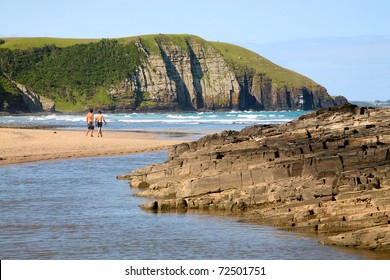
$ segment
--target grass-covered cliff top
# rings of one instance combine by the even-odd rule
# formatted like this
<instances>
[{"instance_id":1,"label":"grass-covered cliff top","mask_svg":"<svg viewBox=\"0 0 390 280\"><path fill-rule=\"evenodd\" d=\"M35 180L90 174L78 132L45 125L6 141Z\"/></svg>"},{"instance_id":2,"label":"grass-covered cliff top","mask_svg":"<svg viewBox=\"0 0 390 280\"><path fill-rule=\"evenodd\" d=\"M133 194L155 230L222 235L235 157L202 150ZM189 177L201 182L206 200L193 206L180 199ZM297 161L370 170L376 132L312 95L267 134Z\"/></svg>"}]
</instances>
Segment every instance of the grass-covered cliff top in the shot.
<instances>
[{"instance_id":1,"label":"grass-covered cliff top","mask_svg":"<svg viewBox=\"0 0 390 280\"><path fill-rule=\"evenodd\" d=\"M4 38L5 43L0 45L0 48L17 49L24 50L22 49L37 48L42 47L48 45L55 45L60 48L67 47L78 44L84 44L99 41L101 39L82 39L60 38L38 37L33 37L25 38L19 37L21 38Z\"/></svg>"},{"instance_id":2,"label":"grass-covered cliff top","mask_svg":"<svg viewBox=\"0 0 390 280\"><path fill-rule=\"evenodd\" d=\"M7 48L13 50L17 49L22 50L33 48L38 48L43 47L49 45L54 45L61 48L72 46L78 44L84 44L97 42L102 39L97 39L89 38L91 39L63 38L37 37L16 37L14 38L2 38L5 42L2 44L0 44L0 48ZM189 40L195 40L199 42L208 42L203 39L197 36L188 34L151 34L149 35L133 36L129 37L119 38L114 39L125 44L136 41L140 39L144 45L149 51L158 53L159 51L157 44L157 41L162 40L169 41L181 48L186 49L186 42Z\"/></svg>"}]
</instances>

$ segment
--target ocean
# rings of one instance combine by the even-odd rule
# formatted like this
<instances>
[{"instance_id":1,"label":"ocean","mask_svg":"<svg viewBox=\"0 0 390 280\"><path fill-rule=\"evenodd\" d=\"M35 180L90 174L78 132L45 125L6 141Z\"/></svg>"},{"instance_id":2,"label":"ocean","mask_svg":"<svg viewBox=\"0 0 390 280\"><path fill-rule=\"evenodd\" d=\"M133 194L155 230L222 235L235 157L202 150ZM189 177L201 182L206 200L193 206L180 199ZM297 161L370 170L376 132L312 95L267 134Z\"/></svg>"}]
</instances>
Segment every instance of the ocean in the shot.
<instances>
[{"instance_id":1,"label":"ocean","mask_svg":"<svg viewBox=\"0 0 390 280\"><path fill-rule=\"evenodd\" d=\"M167 152L158 152L119 156L73 159L0 166L0 259L5 260L9 259L102 260L140 259L151 260L221 260L225 259L302 260L337 260L374 259L387 258L379 253L321 245L319 236L279 230L272 227L242 223L227 213L188 212L184 213L152 213L141 210L139 206L148 199L133 196L134 191L130 189L128 182L115 179L117 175L125 174L148 164L162 162L167 159ZM222 113L188 113L166 114L153 113L115 114L105 114L108 124L105 129L151 132L157 132L166 137L198 138L205 134L226 130L239 130L248 125L266 123L282 123L297 117L305 112L226 112ZM28 125L59 126L63 129L85 129L84 115L48 114L44 115L0 117L0 125Z\"/></svg>"},{"instance_id":2,"label":"ocean","mask_svg":"<svg viewBox=\"0 0 390 280\"><path fill-rule=\"evenodd\" d=\"M105 118L108 123L103 129L147 132L152 132L159 133L168 137L187 137L190 135L193 140L207 134L218 132L225 130L240 130L249 125L262 124L273 124L284 123L297 118L308 111L257 112L251 111L231 111L229 112L194 112L172 113L138 113L114 114L104 114ZM86 129L85 115L75 114L59 114L39 114L20 116L0 116L0 126L56 126L65 129Z\"/></svg>"}]
</instances>

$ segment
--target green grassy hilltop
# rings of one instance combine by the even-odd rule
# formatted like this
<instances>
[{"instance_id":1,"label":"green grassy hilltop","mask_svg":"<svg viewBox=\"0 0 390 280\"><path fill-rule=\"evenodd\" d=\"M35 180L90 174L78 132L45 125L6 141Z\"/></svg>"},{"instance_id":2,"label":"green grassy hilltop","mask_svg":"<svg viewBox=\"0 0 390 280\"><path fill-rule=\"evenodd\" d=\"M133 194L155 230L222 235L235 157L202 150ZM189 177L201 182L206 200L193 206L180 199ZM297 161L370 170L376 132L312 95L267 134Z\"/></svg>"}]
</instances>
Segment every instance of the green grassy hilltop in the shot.
<instances>
[{"instance_id":1,"label":"green grassy hilltop","mask_svg":"<svg viewBox=\"0 0 390 280\"><path fill-rule=\"evenodd\" d=\"M43 47L47 45L54 45L61 48L72 46L78 44L83 44L97 42L101 39L73 39L59 38L41 37L21 38L16 37L14 38L8 38L2 39L5 41L4 44L0 45L0 48L7 48L13 50L17 49L22 50L32 48L39 48Z\"/></svg>"}]
</instances>

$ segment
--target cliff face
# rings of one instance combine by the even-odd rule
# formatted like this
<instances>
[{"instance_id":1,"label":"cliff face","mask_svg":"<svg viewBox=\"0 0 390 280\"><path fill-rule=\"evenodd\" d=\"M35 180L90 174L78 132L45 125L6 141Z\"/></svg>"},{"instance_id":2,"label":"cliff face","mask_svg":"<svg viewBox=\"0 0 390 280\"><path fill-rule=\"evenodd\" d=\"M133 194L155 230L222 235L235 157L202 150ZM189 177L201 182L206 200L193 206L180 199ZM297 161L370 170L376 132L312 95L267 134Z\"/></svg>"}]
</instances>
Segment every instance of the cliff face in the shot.
<instances>
[{"instance_id":1,"label":"cliff face","mask_svg":"<svg viewBox=\"0 0 390 280\"><path fill-rule=\"evenodd\" d=\"M284 86L280 88L276 87L271 79L260 75L254 77L248 81L245 81L241 86L240 108L244 109L267 110L310 110L329 107L344 104L348 101L344 98L331 98L324 87L317 85L313 90L303 86L299 88Z\"/></svg>"},{"instance_id":2,"label":"cliff face","mask_svg":"<svg viewBox=\"0 0 390 280\"><path fill-rule=\"evenodd\" d=\"M24 85L16 83L16 85L22 98L23 102L20 102L23 104L27 107L30 112L51 112L55 111L55 105L53 101L43 96L40 96L24 86Z\"/></svg>"},{"instance_id":3,"label":"cliff face","mask_svg":"<svg viewBox=\"0 0 390 280\"><path fill-rule=\"evenodd\" d=\"M269 224L288 229L305 230L331 234L324 243L390 251L390 110L375 110L348 105L312 112L288 124L255 126L246 128L240 132L229 131L207 136L197 141L178 145L170 149L168 159L165 163L148 166L134 172L129 176L132 187L150 186L137 195L157 198L158 201L143 205L147 209L155 210L184 209L200 209L234 211L239 211L252 222Z\"/></svg>"},{"instance_id":4,"label":"cliff face","mask_svg":"<svg viewBox=\"0 0 390 280\"><path fill-rule=\"evenodd\" d=\"M131 75L119 85L110 89L110 95L117 101L117 109L178 109L193 110L236 109L245 110L249 109L260 110L308 110L333 106L345 103L345 98L334 99L329 96L325 88L298 74L291 71L286 75L299 76L301 82L296 83L292 86L287 82L282 82L267 73L268 64L262 67L262 58L258 55L245 50L244 55L254 56L258 59L255 66L244 62L237 66L235 60L228 57L217 46L217 42L212 44L199 38L186 37L179 43L161 36L153 39L152 46L145 44L141 36L136 42L139 50L145 54L146 58L136 72ZM273 64L272 67L282 71L289 71ZM239 59L244 59L240 55Z\"/></svg>"},{"instance_id":5,"label":"cliff face","mask_svg":"<svg viewBox=\"0 0 390 280\"><path fill-rule=\"evenodd\" d=\"M210 110L232 108L237 107L237 99L240 88L234 74L228 67L226 62L221 55L216 52L211 46L206 46L196 42L191 43L187 41L185 50L167 40L156 41L159 50L158 54L149 52L139 39L137 45L140 51L144 52L147 56L147 58L134 74L129 77L120 87L111 89L110 94L116 96L130 92L134 93L134 106L143 109L186 109L190 110L205 109Z\"/></svg>"},{"instance_id":6,"label":"cliff face","mask_svg":"<svg viewBox=\"0 0 390 280\"><path fill-rule=\"evenodd\" d=\"M238 104L237 100L240 88L236 78L221 55L215 51L212 47L196 42L187 41L184 50L171 42L166 40L156 40L159 52L158 54L149 52L139 39L137 45L141 51L147 55L147 58L134 74L130 76L120 88L113 89L109 92L114 96L128 92L134 92L134 107L142 109L181 109L192 110L203 109L210 110L219 109L236 108Z\"/></svg>"}]
</instances>

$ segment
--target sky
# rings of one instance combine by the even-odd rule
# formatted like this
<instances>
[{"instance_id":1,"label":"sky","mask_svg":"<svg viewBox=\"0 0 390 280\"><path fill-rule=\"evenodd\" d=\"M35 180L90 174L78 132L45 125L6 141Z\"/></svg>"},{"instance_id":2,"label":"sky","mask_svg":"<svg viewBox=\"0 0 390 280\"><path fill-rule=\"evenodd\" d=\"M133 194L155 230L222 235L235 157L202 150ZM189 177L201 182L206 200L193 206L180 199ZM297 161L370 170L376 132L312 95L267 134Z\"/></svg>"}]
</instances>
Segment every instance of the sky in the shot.
<instances>
[{"instance_id":1,"label":"sky","mask_svg":"<svg viewBox=\"0 0 390 280\"><path fill-rule=\"evenodd\" d=\"M194 34L207 40L231 43L250 49L267 58L277 64L307 76L325 87L331 95L343 95L349 100L390 100L390 0L285 0L195 0L191 1L181 0L139 0L135 1L115 0L60 0L56 1L48 0L2 0L0 11L0 38L13 37L103 38L117 38L149 34Z\"/></svg>"}]
</instances>

